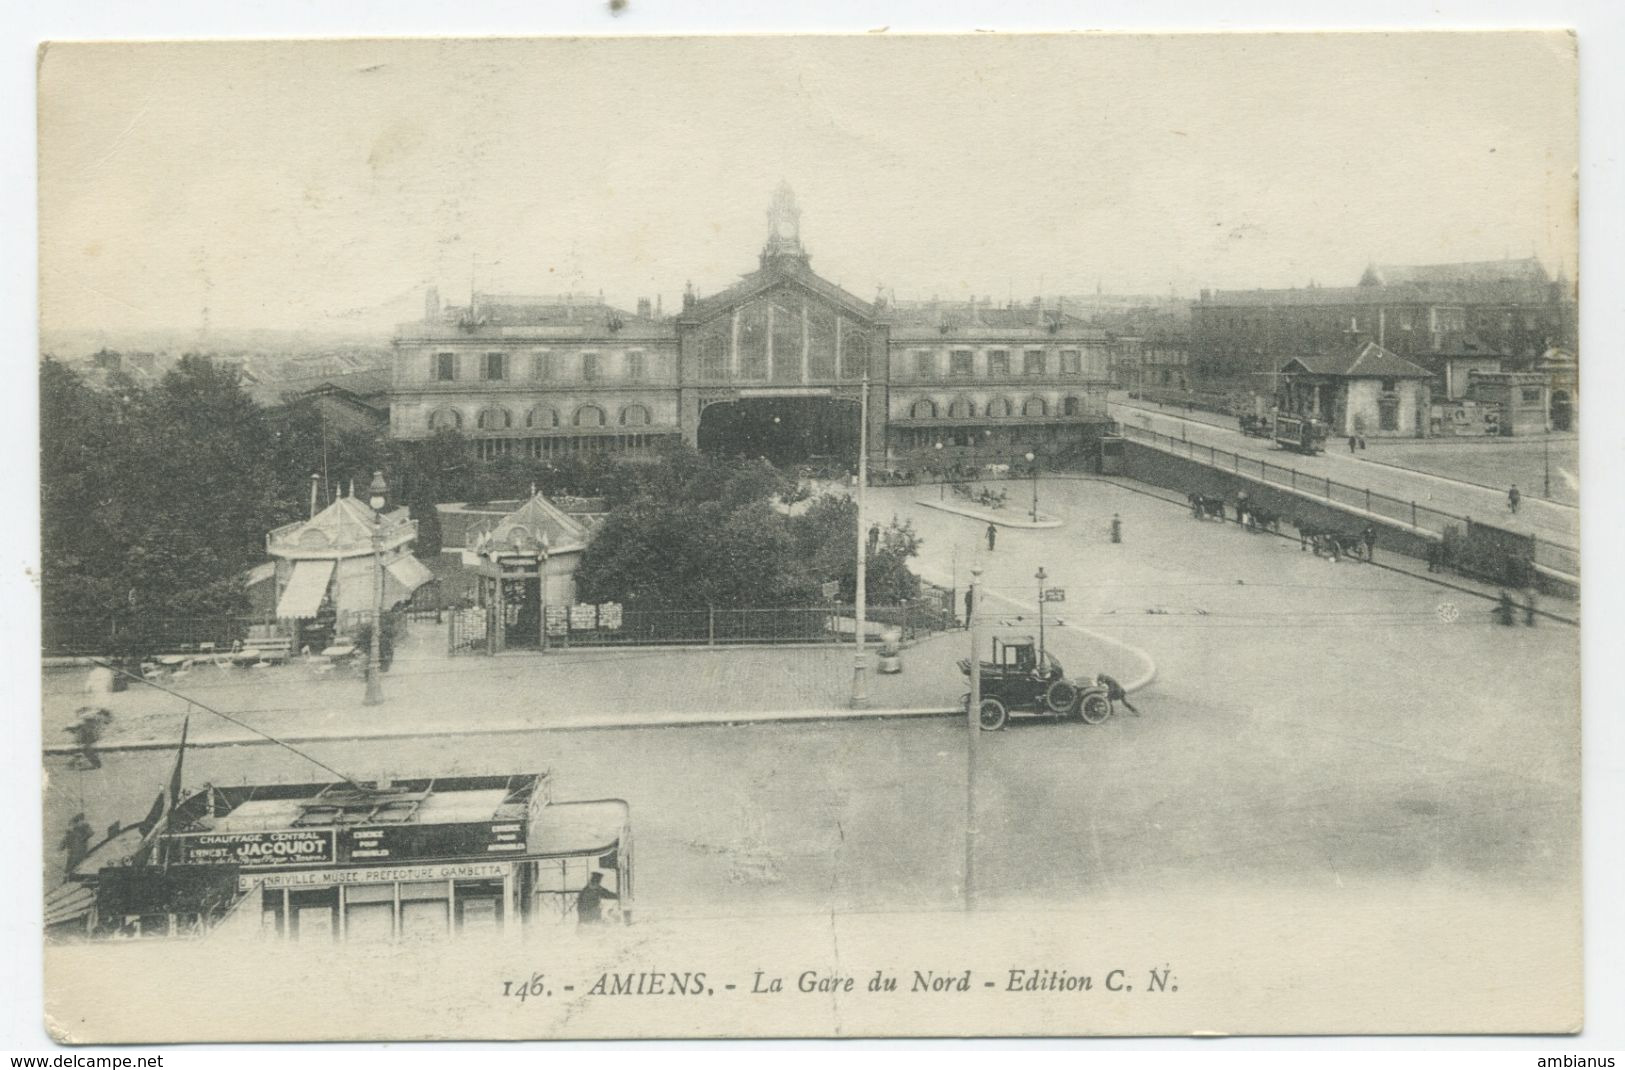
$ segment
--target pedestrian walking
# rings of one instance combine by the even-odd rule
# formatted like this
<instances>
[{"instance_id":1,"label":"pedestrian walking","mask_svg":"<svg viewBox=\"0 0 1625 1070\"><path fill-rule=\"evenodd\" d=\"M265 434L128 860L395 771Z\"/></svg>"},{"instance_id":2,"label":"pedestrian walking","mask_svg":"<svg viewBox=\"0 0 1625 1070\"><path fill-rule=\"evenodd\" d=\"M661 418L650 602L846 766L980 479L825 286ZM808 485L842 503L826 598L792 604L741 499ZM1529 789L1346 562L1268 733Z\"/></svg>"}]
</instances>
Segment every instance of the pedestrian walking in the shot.
<instances>
[{"instance_id":1,"label":"pedestrian walking","mask_svg":"<svg viewBox=\"0 0 1625 1070\"><path fill-rule=\"evenodd\" d=\"M1352 455L1356 450L1357 441L1355 436L1351 435L1348 438L1348 445L1349 451Z\"/></svg>"},{"instance_id":2,"label":"pedestrian walking","mask_svg":"<svg viewBox=\"0 0 1625 1070\"><path fill-rule=\"evenodd\" d=\"M1236 508L1236 521L1238 525L1243 523L1247 512L1249 503L1247 491L1243 490L1238 493Z\"/></svg>"},{"instance_id":3,"label":"pedestrian walking","mask_svg":"<svg viewBox=\"0 0 1625 1070\"><path fill-rule=\"evenodd\" d=\"M84 813L75 814L59 844L59 848L67 853L65 867L67 875L71 876L79 864L89 855L89 845L93 834Z\"/></svg>"},{"instance_id":4,"label":"pedestrian walking","mask_svg":"<svg viewBox=\"0 0 1625 1070\"><path fill-rule=\"evenodd\" d=\"M596 924L602 921L602 904L604 900L618 900L619 896L602 885L603 874L595 870L591 875L588 883L577 896L577 908L578 924Z\"/></svg>"},{"instance_id":5,"label":"pedestrian walking","mask_svg":"<svg viewBox=\"0 0 1625 1070\"><path fill-rule=\"evenodd\" d=\"M1535 626L1536 622L1536 608L1535 591L1532 587L1526 591L1525 598L1525 611L1524 624L1529 627Z\"/></svg>"},{"instance_id":6,"label":"pedestrian walking","mask_svg":"<svg viewBox=\"0 0 1625 1070\"><path fill-rule=\"evenodd\" d=\"M986 530L987 548L989 552L993 552L995 549L997 534L997 529L995 525L990 523Z\"/></svg>"},{"instance_id":7,"label":"pedestrian walking","mask_svg":"<svg viewBox=\"0 0 1625 1070\"><path fill-rule=\"evenodd\" d=\"M875 555L879 545L881 536L881 530L878 523L873 523L867 533L867 554L872 557Z\"/></svg>"},{"instance_id":8,"label":"pedestrian walking","mask_svg":"<svg viewBox=\"0 0 1625 1070\"><path fill-rule=\"evenodd\" d=\"M1509 593L1504 589L1500 592L1498 605L1495 610L1498 622L1504 626L1514 626L1514 603Z\"/></svg>"},{"instance_id":9,"label":"pedestrian walking","mask_svg":"<svg viewBox=\"0 0 1625 1070\"><path fill-rule=\"evenodd\" d=\"M1510 510L1512 514L1516 515L1521 501L1521 494L1517 486L1513 485L1508 491L1507 498Z\"/></svg>"},{"instance_id":10,"label":"pedestrian walking","mask_svg":"<svg viewBox=\"0 0 1625 1070\"><path fill-rule=\"evenodd\" d=\"M1424 553L1428 573L1434 573L1442 571L1442 565L1443 549L1442 545L1430 539L1426 545Z\"/></svg>"},{"instance_id":11,"label":"pedestrian walking","mask_svg":"<svg viewBox=\"0 0 1625 1070\"><path fill-rule=\"evenodd\" d=\"M1362 532L1362 540L1366 548L1366 558L1368 564L1374 562L1374 550L1377 540L1377 535L1373 526L1367 524Z\"/></svg>"},{"instance_id":12,"label":"pedestrian walking","mask_svg":"<svg viewBox=\"0 0 1625 1070\"><path fill-rule=\"evenodd\" d=\"M1126 691L1118 681L1106 674L1101 673L1096 675L1096 683L1106 688L1108 701L1115 704L1120 704L1136 716L1140 716L1140 712L1128 701Z\"/></svg>"},{"instance_id":13,"label":"pedestrian walking","mask_svg":"<svg viewBox=\"0 0 1625 1070\"><path fill-rule=\"evenodd\" d=\"M82 708L79 712L81 717L78 723L64 730L73 736L79 752L70 763L76 768L97 769L102 765L96 747L103 734L106 725L111 719L112 713L105 709Z\"/></svg>"},{"instance_id":14,"label":"pedestrian walking","mask_svg":"<svg viewBox=\"0 0 1625 1070\"><path fill-rule=\"evenodd\" d=\"M1367 440L1363 435L1358 437L1358 448L1362 451L1366 450L1367 446Z\"/></svg>"},{"instance_id":15,"label":"pedestrian walking","mask_svg":"<svg viewBox=\"0 0 1625 1070\"><path fill-rule=\"evenodd\" d=\"M1110 539L1112 543L1117 544L1121 543L1122 539L1122 522L1119 514L1114 513L1111 521L1110 532Z\"/></svg>"},{"instance_id":16,"label":"pedestrian walking","mask_svg":"<svg viewBox=\"0 0 1625 1070\"><path fill-rule=\"evenodd\" d=\"M974 593L972 588L967 588L964 594L963 600L964 604L964 620L963 627L968 630L971 626L971 621L973 610Z\"/></svg>"}]
</instances>

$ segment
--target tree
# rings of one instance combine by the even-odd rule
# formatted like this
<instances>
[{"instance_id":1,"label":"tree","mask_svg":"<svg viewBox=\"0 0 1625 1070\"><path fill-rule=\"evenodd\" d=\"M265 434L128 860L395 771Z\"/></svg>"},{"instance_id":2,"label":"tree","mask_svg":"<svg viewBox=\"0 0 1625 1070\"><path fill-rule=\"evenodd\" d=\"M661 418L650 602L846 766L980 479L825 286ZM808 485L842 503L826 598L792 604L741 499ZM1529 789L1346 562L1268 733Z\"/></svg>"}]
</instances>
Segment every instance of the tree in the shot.
<instances>
[{"instance_id":1,"label":"tree","mask_svg":"<svg viewBox=\"0 0 1625 1070\"><path fill-rule=\"evenodd\" d=\"M118 619L132 653L152 640L151 623L155 617L217 617L237 614L247 608L242 573L262 557L265 531L289 518L284 491L277 481L272 434L259 407L240 389L235 371L213 367L207 359L188 355L154 387L146 390L115 373L106 392L93 391L72 371L49 359L41 367L42 591L47 636Z\"/></svg>"}]
</instances>

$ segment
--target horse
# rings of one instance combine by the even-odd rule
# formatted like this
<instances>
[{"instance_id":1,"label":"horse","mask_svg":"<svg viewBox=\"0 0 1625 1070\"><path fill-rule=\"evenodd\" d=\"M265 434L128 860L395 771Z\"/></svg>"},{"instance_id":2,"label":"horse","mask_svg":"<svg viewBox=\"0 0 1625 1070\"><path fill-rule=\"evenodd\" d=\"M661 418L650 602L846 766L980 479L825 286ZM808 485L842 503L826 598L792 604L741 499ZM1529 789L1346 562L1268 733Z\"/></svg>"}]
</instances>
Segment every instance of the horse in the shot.
<instances>
[{"instance_id":1,"label":"horse","mask_svg":"<svg viewBox=\"0 0 1625 1070\"><path fill-rule=\"evenodd\" d=\"M1248 519L1248 530L1255 532L1267 530L1280 534L1281 518L1280 514L1272 510L1254 505L1250 507L1247 515Z\"/></svg>"},{"instance_id":2,"label":"horse","mask_svg":"<svg viewBox=\"0 0 1625 1070\"><path fill-rule=\"evenodd\" d=\"M1223 523L1226 516L1226 504L1224 498L1208 497L1202 498L1203 506L1203 516L1216 518Z\"/></svg>"},{"instance_id":3,"label":"horse","mask_svg":"<svg viewBox=\"0 0 1625 1070\"><path fill-rule=\"evenodd\" d=\"M1292 522L1300 538L1300 551L1307 550L1311 544L1316 544L1318 554L1318 541L1325 531L1317 525L1298 517L1294 517Z\"/></svg>"}]
</instances>

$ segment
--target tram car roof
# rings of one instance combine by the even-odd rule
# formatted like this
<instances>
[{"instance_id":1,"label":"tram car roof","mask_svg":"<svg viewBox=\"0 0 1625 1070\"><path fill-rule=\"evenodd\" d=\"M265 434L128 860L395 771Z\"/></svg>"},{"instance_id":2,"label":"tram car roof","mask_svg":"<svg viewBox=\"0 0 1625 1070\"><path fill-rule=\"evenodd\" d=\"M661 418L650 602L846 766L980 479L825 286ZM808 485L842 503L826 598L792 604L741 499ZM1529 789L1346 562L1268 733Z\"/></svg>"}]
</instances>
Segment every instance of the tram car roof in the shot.
<instances>
[{"instance_id":1,"label":"tram car roof","mask_svg":"<svg viewBox=\"0 0 1625 1070\"><path fill-rule=\"evenodd\" d=\"M526 819L535 802L550 802L550 776L546 773L420 778L375 781L211 787L198 791L177 805L171 831L238 832L365 825L429 825Z\"/></svg>"}]
</instances>

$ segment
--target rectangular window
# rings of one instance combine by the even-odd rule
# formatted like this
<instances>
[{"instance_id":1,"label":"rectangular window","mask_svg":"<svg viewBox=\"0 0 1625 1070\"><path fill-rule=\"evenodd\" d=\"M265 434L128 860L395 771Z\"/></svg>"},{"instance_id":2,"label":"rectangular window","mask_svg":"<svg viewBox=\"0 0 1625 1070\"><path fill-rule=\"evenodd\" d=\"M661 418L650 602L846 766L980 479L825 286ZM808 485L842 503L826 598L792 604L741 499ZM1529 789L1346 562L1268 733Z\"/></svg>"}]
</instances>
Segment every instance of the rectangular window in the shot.
<instances>
[{"instance_id":1,"label":"rectangular window","mask_svg":"<svg viewBox=\"0 0 1625 1070\"><path fill-rule=\"evenodd\" d=\"M1062 350L1060 355L1061 359L1061 370L1063 375L1072 376L1081 375L1082 370L1081 357L1081 352L1077 350Z\"/></svg>"},{"instance_id":2,"label":"rectangular window","mask_svg":"<svg viewBox=\"0 0 1625 1070\"><path fill-rule=\"evenodd\" d=\"M1534 403L1538 404L1542 399L1542 392L1540 388L1522 388L1522 400L1527 403Z\"/></svg>"},{"instance_id":3,"label":"rectangular window","mask_svg":"<svg viewBox=\"0 0 1625 1070\"><path fill-rule=\"evenodd\" d=\"M581 377L584 382L596 382L599 378L599 359L597 354L591 353L582 353Z\"/></svg>"},{"instance_id":4,"label":"rectangular window","mask_svg":"<svg viewBox=\"0 0 1625 1070\"><path fill-rule=\"evenodd\" d=\"M456 354L451 352L443 352L435 355L433 365L433 379L437 381L453 381L456 377Z\"/></svg>"},{"instance_id":5,"label":"rectangular window","mask_svg":"<svg viewBox=\"0 0 1625 1070\"><path fill-rule=\"evenodd\" d=\"M645 354L641 352L629 352L626 356L626 377L628 381L638 382L644 380L646 376L646 369Z\"/></svg>"},{"instance_id":6,"label":"rectangular window","mask_svg":"<svg viewBox=\"0 0 1625 1070\"><path fill-rule=\"evenodd\" d=\"M934 354L926 349L915 352L916 372L917 379L927 380L935 377L935 365Z\"/></svg>"},{"instance_id":7,"label":"rectangular window","mask_svg":"<svg viewBox=\"0 0 1625 1070\"><path fill-rule=\"evenodd\" d=\"M1381 390L1385 393L1393 393L1397 391L1397 379L1389 377L1381 379Z\"/></svg>"},{"instance_id":8,"label":"rectangular window","mask_svg":"<svg viewBox=\"0 0 1625 1070\"><path fill-rule=\"evenodd\" d=\"M951 375L956 378L971 378L974 374L974 360L972 350L956 350L951 353Z\"/></svg>"},{"instance_id":9,"label":"rectangular window","mask_svg":"<svg viewBox=\"0 0 1625 1070\"><path fill-rule=\"evenodd\" d=\"M1045 353L1041 350L1027 350L1024 354L1023 372L1026 377L1043 377L1046 372L1046 366Z\"/></svg>"},{"instance_id":10,"label":"rectangular window","mask_svg":"<svg viewBox=\"0 0 1625 1070\"><path fill-rule=\"evenodd\" d=\"M532 379L538 381L545 381L551 378L551 354L545 350L540 350L532 353Z\"/></svg>"},{"instance_id":11,"label":"rectangular window","mask_svg":"<svg viewBox=\"0 0 1625 1070\"><path fill-rule=\"evenodd\" d=\"M507 354L500 352L489 352L484 355L484 369L483 378L487 380L503 380L507 378Z\"/></svg>"},{"instance_id":12,"label":"rectangular window","mask_svg":"<svg viewBox=\"0 0 1625 1070\"><path fill-rule=\"evenodd\" d=\"M988 376L993 379L1008 377L1010 373L1010 360L1008 351L1002 350L991 350L988 354Z\"/></svg>"}]
</instances>

